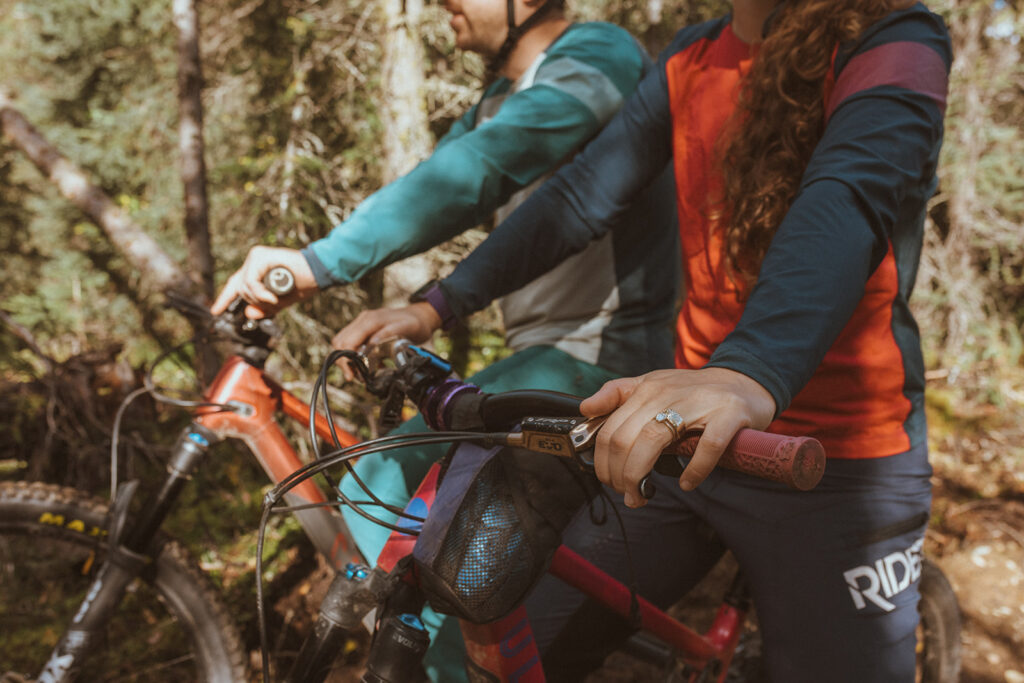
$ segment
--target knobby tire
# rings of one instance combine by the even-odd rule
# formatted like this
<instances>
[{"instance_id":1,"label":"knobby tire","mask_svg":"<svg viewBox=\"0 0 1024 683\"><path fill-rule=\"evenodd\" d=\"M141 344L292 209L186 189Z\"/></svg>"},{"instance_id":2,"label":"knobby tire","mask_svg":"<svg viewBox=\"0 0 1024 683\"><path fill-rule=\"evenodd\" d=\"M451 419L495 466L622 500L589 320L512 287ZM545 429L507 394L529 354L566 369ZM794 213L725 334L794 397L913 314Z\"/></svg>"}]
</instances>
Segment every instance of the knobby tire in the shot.
<instances>
[{"instance_id":1,"label":"knobby tire","mask_svg":"<svg viewBox=\"0 0 1024 683\"><path fill-rule=\"evenodd\" d=\"M0 634L0 680L10 673L30 678L39 674L53 647L82 601L87 588L106 551L107 504L76 490L37 482L0 482ZM77 679L81 681L203 681L207 683L233 683L245 680L245 648L215 588L183 547L166 537L156 561L130 587L103 634L102 646L91 656Z\"/></svg>"}]
</instances>

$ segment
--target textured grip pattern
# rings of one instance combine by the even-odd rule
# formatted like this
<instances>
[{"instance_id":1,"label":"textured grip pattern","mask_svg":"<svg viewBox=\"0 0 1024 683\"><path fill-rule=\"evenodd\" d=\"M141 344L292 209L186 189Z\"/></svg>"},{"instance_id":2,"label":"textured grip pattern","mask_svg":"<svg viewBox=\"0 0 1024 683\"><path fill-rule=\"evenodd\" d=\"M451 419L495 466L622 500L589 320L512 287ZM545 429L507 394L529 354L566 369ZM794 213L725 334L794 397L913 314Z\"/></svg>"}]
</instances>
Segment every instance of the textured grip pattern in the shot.
<instances>
[{"instance_id":1,"label":"textured grip pattern","mask_svg":"<svg viewBox=\"0 0 1024 683\"><path fill-rule=\"evenodd\" d=\"M723 467L784 484L799 490L809 490L818 484L824 472L826 459L823 447L816 439L809 437L797 437L774 434L750 429L744 429L739 431L727 447L718 464ZM701 433L691 431L667 448L665 453L675 457L688 458L692 457ZM666 472L660 466L659 471Z\"/></svg>"},{"instance_id":2,"label":"textured grip pattern","mask_svg":"<svg viewBox=\"0 0 1024 683\"><path fill-rule=\"evenodd\" d=\"M270 291L279 296L283 296L288 294L294 289L295 283L295 279L292 273L286 268L279 266L269 271L263 278L263 283Z\"/></svg>"}]
</instances>

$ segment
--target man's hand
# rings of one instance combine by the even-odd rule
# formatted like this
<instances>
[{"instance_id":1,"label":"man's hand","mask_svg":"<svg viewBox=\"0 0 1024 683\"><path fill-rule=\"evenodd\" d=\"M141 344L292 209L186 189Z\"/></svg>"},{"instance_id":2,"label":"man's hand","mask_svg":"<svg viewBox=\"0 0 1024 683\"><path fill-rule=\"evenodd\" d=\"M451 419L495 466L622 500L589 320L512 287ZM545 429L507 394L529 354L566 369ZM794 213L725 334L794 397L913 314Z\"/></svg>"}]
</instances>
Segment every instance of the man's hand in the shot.
<instances>
[{"instance_id":1,"label":"man's hand","mask_svg":"<svg viewBox=\"0 0 1024 683\"><path fill-rule=\"evenodd\" d=\"M703 432L695 452L680 478L679 485L684 490L692 490L704 480L716 465L727 445L742 427L764 429L773 419L776 407L772 395L757 382L743 374L723 368L705 368L698 370L660 370L638 377L612 380L581 404L581 413L588 417L611 414L599 433L595 447L595 471L599 479L624 495L625 504L630 507L641 507L646 501L639 493L638 484L652 469L663 449L675 440L671 427L654 419L662 410L671 409L682 417L681 435L688 430L699 430Z\"/></svg>"},{"instance_id":2,"label":"man's hand","mask_svg":"<svg viewBox=\"0 0 1024 683\"><path fill-rule=\"evenodd\" d=\"M261 246L255 246L250 250L242 267L229 278L210 310L215 315L222 313L232 301L239 297L251 304L246 310L246 315L251 318L260 318L274 313L288 305L317 291L317 284L307 261L300 251L292 249ZM295 287L292 292L283 297L278 297L263 284L263 279L274 267L283 267L289 270L295 278Z\"/></svg>"},{"instance_id":3,"label":"man's hand","mask_svg":"<svg viewBox=\"0 0 1024 683\"><path fill-rule=\"evenodd\" d=\"M399 308L369 310L361 313L350 323L335 335L332 341L332 347L341 350L355 350L366 344L378 343L393 338L405 338L416 344L428 341L436 330L440 328L442 321L433 307L428 302L419 302ZM346 364L343 368L346 378L350 380L354 377Z\"/></svg>"}]
</instances>

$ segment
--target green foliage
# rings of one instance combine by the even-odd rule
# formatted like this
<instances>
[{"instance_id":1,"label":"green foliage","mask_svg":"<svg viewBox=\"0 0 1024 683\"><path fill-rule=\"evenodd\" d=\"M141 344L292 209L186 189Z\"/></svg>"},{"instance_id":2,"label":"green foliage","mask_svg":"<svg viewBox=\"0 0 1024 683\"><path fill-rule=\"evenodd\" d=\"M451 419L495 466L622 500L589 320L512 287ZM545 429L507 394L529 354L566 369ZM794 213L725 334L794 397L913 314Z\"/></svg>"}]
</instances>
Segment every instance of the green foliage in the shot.
<instances>
[{"instance_id":1,"label":"green foliage","mask_svg":"<svg viewBox=\"0 0 1024 683\"><path fill-rule=\"evenodd\" d=\"M1024 117L1024 100L1021 96L1024 15L1012 4L975 0L959 2L948 0L933 8L945 17L951 29L955 60L951 78L943 152L940 168L940 193L934 200L914 306L923 332L933 391L956 397L959 415L974 414L986 405L995 406L1009 425L1024 405L1022 355L1024 347L1024 256L1019 248L1024 209L1024 134L1019 123Z\"/></svg>"},{"instance_id":2,"label":"green foliage","mask_svg":"<svg viewBox=\"0 0 1024 683\"><path fill-rule=\"evenodd\" d=\"M569 5L581 19L608 21L623 26L639 37L653 56L668 45L672 37L679 28L722 15L731 9L731 3L724 0L660 0L654 3L647 0L576 0Z\"/></svg>"},{"instance_id":3,"label":"green foliage","mask_svg":"<svg viewBox=\"0 0 1024 683\"><path fill-rule=\"evenodd\" d=\"M96 183L123 205L174 257L185 258L183 231L174 228L181 220L180 186L176 164L166 162L176 157L175 116L176 61L169 13L158 3L141 4L125 1L102 3L55 2L49 3L4 2L0 18L0 82L15 91L17 107L60 151L88 171ZM139 337L140 320L132 294L134 279L97 233L22 156L5 150L0 166L5 182L0 193L0 229L5 277L0 282L0 291L6 308L35 334L46 351L59 360L114 339ZM121 290L112 280L114 275L122 279Z\"/></svg>"},{"instance_id":4,"label":"green foliage","mask_svg":"<svg viewBox=\"0 0 1024 683\"><path fill-rule=\"evenodd\" d=\"M299 246L325 234L381 183L381 126L376 110L380 79L382 21L375 3L341 0L324 3L299 0L236 1L201 5L206 150L214 252L221 277L235 269L252 243ZM175 30L167 3L115 1L101 4L64 1L41 3L0 1L0 82L16 91L18 108L67 156L79 165L175 258L185 259L180 182L178 175ZM111 338L126 341L126 354L136 362L148 360L163 346L182 340L181 323L146 319L133 297L136 278L93 228L17 152L0 147L0 232L5 274L0 289L6 307L37 336L49 354L61 359ZM457 52L443 7L428 6L422 24L431 131L439 137L470 103L484 73L480 59ZM361 292L352 288L304 305L304 313L336 330L365 304ZM610 4L579 0L577 10L581 18L620 21L632 29L653 37L642 3L625 1ZM723 6L720 2L687 3L666 1L663 26L703 17ZM293 329L296 366L316 360L305 350L324 341ZM492 319L480 331L481 339L492 339L498 331ZM145 334L164 336L157 344Z\"/></svg>"}]
</instances>

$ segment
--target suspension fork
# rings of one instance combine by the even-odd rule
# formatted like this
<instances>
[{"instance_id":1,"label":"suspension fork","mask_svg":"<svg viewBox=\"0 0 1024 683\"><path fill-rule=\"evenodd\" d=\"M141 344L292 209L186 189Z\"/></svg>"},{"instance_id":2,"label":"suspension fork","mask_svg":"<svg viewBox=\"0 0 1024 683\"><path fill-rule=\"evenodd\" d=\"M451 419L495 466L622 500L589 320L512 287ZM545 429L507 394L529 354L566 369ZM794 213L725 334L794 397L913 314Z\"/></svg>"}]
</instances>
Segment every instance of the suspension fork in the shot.
<instances>
[{"instance_id":1,"label":"suspension fork","mask_svg":"<svg viewBox=\"0 0 1024 683\"><path fill-rule=\"evenodd\" d=\"M321 604L317 621L312 632L305 641L286 679L287 683L320 683L325 679L350 632L358 628L362 620L376 604L378 591L374 589L379 581L379 575L365 565L351 563L336 574Z\"/></svg>"},{"instance_id":2,"label":"suspension fork","mask_svg":"<svg viewBox=\"0 0 1024 683\"><path fill-rule=\"evenodd\" d=\"M129 482L119 487L110 515L107 557L98 570L81 605L53 651L49 660L37 679L38 683L62 683L76 680L84 660L95 644L131 582L152 566L153 559L161 549L155 545L156 536L198 462L217 439L216 434L194 422L180 435L168 464L168 474L153 503L147 507L135 523L130 526L128 517L131 500L137 490L138 482Z\"/></svg>"},{"instance_id":3,"label":"suspension fork","mask_svg":"<svg viewBox=\"0 0 1024 683\"><path fill-rule=\"evenodd\" d=\"M391 574L379 567L372 569L362 564L350 563L344 570L337 573L320 607L318 618L313 631L306 639L286 679L286 683L322 683L329 673L346 639L354 632L368 625L366 620L372 618L381 625L374 632L374 639L371 645L368 668L372 670L376 660L377 668L387 672L381 677L365 679L387 683L406 683L417 678L414 674L421 666L429 638L418 617L425 601L412 580L411 558L405 558Z\"/></svg>"},{"instance_id":4,"label":"suspension fork","mask_svg":"<svg viewBox=\"0 0 1024 683\"><path fill-rule=\"evenodd\" d=\"M336 575L321 605L317 623L303 645L287 678L287 683L320 683L324 680L344 641L354 629L358 629L371 610L378 609L377 615L380 628L376 629L365 680L379 682L417 680L426 648L423 638L430 639L418 618L425 600L417 587L411 556L417 537L398 531L393 531L377 559L377 566L372 569L360 563L350 563ZM435 498L440 467L437 462L429 469L405 511L423 514L420 505L429 510Z\"/></svg>"}]
</instances>

